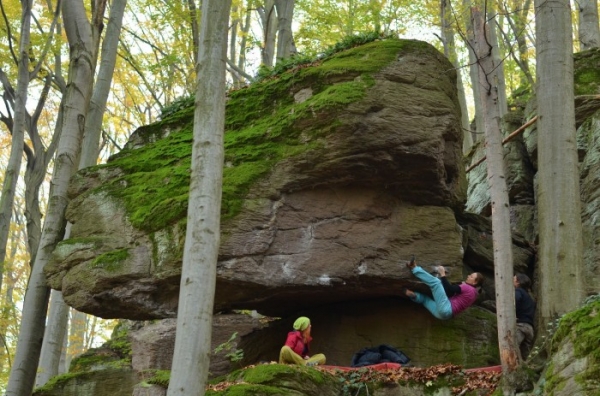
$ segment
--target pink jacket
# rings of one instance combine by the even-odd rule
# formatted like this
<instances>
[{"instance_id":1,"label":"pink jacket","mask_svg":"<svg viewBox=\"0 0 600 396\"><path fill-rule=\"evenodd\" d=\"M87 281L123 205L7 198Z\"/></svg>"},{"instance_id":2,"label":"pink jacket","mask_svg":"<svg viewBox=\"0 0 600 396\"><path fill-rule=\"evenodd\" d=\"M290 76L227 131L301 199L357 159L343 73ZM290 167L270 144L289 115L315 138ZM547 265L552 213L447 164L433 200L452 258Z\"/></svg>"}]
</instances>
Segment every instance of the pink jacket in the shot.
<instances>
[{"instance_id":1,"label":"pink jacket","mask_svg":"<svg viewBox=\"0 0 600 396\"><path fill-rule=\"evenodd\" d=\"M465 310L475 302L477 298L478 294L477 289L473 286L463 282L459 286L461 289L461 293L452 297L449 299L451 304L453 317L454 316Z\"/></svg>"},{"instance_id":2,"label":"pink jacket","mask_svg":"<svg viewBox=\"0 0 600 396\"><path fill-rule=\"evenodd\" d=\"M285 345L291 348L294 352L303 357L309 356L309 344L312 339L313 338L309 338L307 343L304 342L302 334L300 331L293 331L289 332L286 340Z\"/></svg>"}]
</instances>

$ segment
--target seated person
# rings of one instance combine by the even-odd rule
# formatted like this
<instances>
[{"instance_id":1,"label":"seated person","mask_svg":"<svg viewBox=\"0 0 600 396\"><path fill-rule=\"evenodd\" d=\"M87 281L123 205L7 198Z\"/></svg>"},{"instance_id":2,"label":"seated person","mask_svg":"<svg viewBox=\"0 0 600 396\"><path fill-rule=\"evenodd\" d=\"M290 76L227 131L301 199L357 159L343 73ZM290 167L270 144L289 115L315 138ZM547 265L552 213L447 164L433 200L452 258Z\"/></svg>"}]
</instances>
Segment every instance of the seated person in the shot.
<instances>
[{"instance_id":1,"label":"seated person","mask_svg":"<svg viewBox=\"0 0 600 396\"><path fill-rule=\"evenodd\" d=\"M306 317L299 317L293 324L293 331L289 332L285 344L281 349L279 359L279 364L293 364L309 366L322 365L326 363L326 358L324 354L309 355L309 345L312 339L310 335L311 329L310 319Z\"/></svg>"},{"instance_id":2,"label":"seated person","mask_svg":"<svg viewBox=\"0 0 600 396\"><path fill-rule=\"evenodd\" d=\"M478 294L477 286L481 286L484 278L482 274L477 272L470 274L464 282L459 285L451 285L447 284L445 289L442 280L430 274L417 265L414 257L407 265L411 272L431 289L433 298L418 292L414 292L407 288L403 289L403 294L408 297L413 301L423 305L438 319L445 320L452 318L468 308L476 301ZM445 271L439 275L445 280ZM443 271L443 267L438 267ZM448 297L449 293L453 297ZM446 287L449 289L447 294Z\"/></svg>"}]
</instances>

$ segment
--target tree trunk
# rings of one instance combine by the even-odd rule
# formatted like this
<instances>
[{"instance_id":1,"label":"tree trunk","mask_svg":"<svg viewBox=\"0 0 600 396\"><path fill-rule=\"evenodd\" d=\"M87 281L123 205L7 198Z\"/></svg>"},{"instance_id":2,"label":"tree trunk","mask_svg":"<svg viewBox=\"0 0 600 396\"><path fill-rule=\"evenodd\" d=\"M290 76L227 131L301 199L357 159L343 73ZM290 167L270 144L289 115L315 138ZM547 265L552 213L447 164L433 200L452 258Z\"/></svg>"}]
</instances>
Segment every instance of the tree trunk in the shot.
<instances>
[{"instance_id":1,"label":"tree trunk","mask_svg":"<svg viewBox=\"0 0 600 396\"><path fill-rule=\"evenodd\" d=\"M224 153L223 140L224 133L226 52L228 23L231 0L204 0L201 25L201 41L194 121L194 139L192 151L192 164L186 235L184 249L174 352L171 375L167 395L172 396L204 395L211 352L212 317L220 234L220 215Z\"/></svg>"},{"instance_id":2,"label":"tree trunk","mask_svg":"<svg viewBox=\"0 0 600 396\"><path fill-rule=\"evenodd\" d=\"M275 5L277 13L278 27L277 52L277 60L288 58L296 52L293 40L292 25L294 6L295 0L275 0Z\"/></svg>"},{"instance_id":3,"label":"tree trunk","mask_svg":"<svg viewBox=\"0 0 600 396\"><path fill-rule=\"evenodd\" d=\"M264 0L264 7L259 7L259 12L261 19L263 31L263 45L261 55L262 64L267 67L272 67L275 53L275 48L277 28L277 19L275 12L274 0Z\"/></svg>"},{"instance_id":4,"label":"tree trunk","mask_svg":"<svg viewBox=\"0 0 600 396\"><path fill-rule=\"evenodd\" d=\"M84 352L87 315L85 313L78 311L74 309L71 309L70 328L70 333L68 339L68 348L67 355L68 363L74 357L79 355Z\"/></svg>"},{"instance_id":5,"label":"tree trunk","mask_svg":"<svg viewBox=\"0 0 600 396\"><path fill-rule=\"evenodd\" d=\"M475 54L475 44L473 41L473 27L471 18L466 18L465 22L467 33L466 37L464 37L466 45L468 49L469 61L469 71L473 95L475 112L474 117L475 125L475 129L472 133L474 143L481 140L485 129L482 115L483 111L480 97L479 88L480 90L478 79L479 78L477 58ZM470 6L471 0L463 0L463 4L467 10Z\"/></svg>"},{"instance_id":6,"label":"tree trunk","mask_svg":"<svg viewBox=\"0 0 600 396\"><path fill-rule=\"evenodd\" d=\"M571 11L568 0L536 0L536 55L538 130L538 186L537 195L539 228L538 309L538 328L542 329L559 316L577 307L583 299L584 295L582 250L583 251L578 163L574 105L574 88Z\"/></svg>"},{"instance_id":7,"label":"tree trunk","mask_svg":"<svg viewBox=\"0 0 600 396\"><path fill-rule=\"evenodd\" d=\"M529 67L529 47L527 41L527 26L529 22L529 11L531 4L531 0L513 0L510 10L505 6L503 10L504 15L511 28L514 38L517 42L518 52L518 56L514 56L515 61L523 73L527 81L530 88L534 93L535 87L535 83ZM505 40L507 47L511 47L511 39L505 36ZM506 4L501 2L500 1L499 5Z\"/></svg>"},{"instance_id":8,"label":"tree trunk","mask_svg":"<svg viewBox=\"0 0 600 396\"><path fill-rule=\"evenodd\" d=\"M60 291L52 290L48 321L44 335L44 341L41 350L39 368L37 373L35 387L44 386L52 377L59 374L59 364L61 359L63 343L67 328L69 308L64 301Z\"/></svg>"},{"instance_id":9,"label":"tree trunk","mask_svg":"<svg viewBox=\"0 0 600 396\"><path fill-rule=\"evenodd\" d=\"M79 154L85 119L90 98L96 55L94 48L94 31L87 20L85 8L81 0L65 0L62 5L63 18L71 55L68 87L67 87L61 137L55 161L47 212L40 242L26 291L16 353L6 391L7 395L30 396L33 389L44 330L49 294L45 276L43 271L56 245L62 238L65 223L64 214L68 200L67 195L68 182L75 169L76 160ZM93 15L95 23L102 23L102 16ZM105 13L101 7L94 12Z\"/></svg>"},{"instance_id":10,"label":"tree trunk","mask_svg":"<svg viewBox=\"0 0 600 396\"><path fill-rule=\"evenodd\" d=\"M85 126L79 168L80 169L97 164L98 150L102 125L102 121L111 84L116 60L117 51L123 16L127 0L113 0L105 36L103 41L100 67L85 121ZM61 291L52 291L52 301L48 319L48 324L44 336L38 373L36 380L36 386L42 386L53 376L58 373L64 335L67 331L68 321L68 307L63 300ZM64 239L68 238L70 225L68 224Z\"/></svg>"},{"instance_id":11,"label":"tree trunk","mask_svg":"<svg viewBox=\"0 0 600 396\"><path fill-rule=\"evenodd\" d=\"M8 331L15 308L13 297L14 283L15 277L13 276L11 266L6 266L5 269L6 280L5 284L6 288L6 293L2 301L0 312L0 316L2 320L0 327L0 372L4 373L4 364L8 363L7 365L10 369L10 359L11 361L8 342L7 344ZM15 263L18 249L21 240L26 236L21 224L17 224L21 231L19 235L14 235L10 240L10 250L6 262ZM19 223L18 217L16 222Z\"/></svg>"},{"instance_id":12,"label":"tree trunk","mask_svg":"<svg viewBox=\"0 0 600 396\"><path fill-rule=\"evenodd\" d=\"M193 53L194 59L194 64L196 68L198 61L197 57L199 45L198 40L199 40L198 29L197 11L196 7L195 0L188 0L187 3L190 16L190 20L192 35L193 45L194 55ZM122 20L122 14L121 17Z\"/></svg>"},{"instance_id":13,"label":"tree trunk","mask_svg":"<svg viewBox=\"0 0 600 396\"><path fill-rule=\"evenodd\" d=\"M574 4L578 4L579 18L579 32L580 50L585 50L593 48L598 48L600 44L600 32L598 12L598 4L597 0L580 0Z\"/></svg>"},{"instance_id":14,"label":"tree trunk","mask_svg":"<svg viewBox=\"0 0 600 396\"><path fill-rule=\"evenodd\" d=\"M493 61L496 68L496 75L497 81L496 88L498 92L498 107L500 118L504 117L508 111L505 79L504 72L504 63L499 53L499 44L497 34L497 13L492 1L486 4L487 12L486 24L488 25L487 31L489 32L488 39L492 48Z\"/></svg>"},{"instance_id":15,"label":"tree trunk","mask_svg":"<svg viewBox=\"0 0 600 396\"><path fill-rule=\"evenodd\" d=\"M504 153L502 143L500 101L498 97L498 67L493 55L493 49L488 40L494 22L494 18L484 14L478 7L472 7L471 12L474 23L475 49L478 60L481 102L484 110L483 115L485 126L485 142L487 161L487 179L490 191L492 210L492 223L497 316L499 348L504 377L503 386L504 395L513 395L516 388L511 378L518 366L518 347L516 337L516 314L514 302L512 238L511 230L508 191L505 174Z\"/></svg>"},{"instance_id":16,"label":"tree trunk","mask_svg":"<svg viewBox=\"0 0 600 396\"><path fill-rule=\"evenodd\" d=\"M22 161L24 146L24 138L26 126L26 119L29 78L29 53L32 0L23 0L22 4L21 25L21 35L19 44L18 75L17 87L14 100L14 118L12 129L11 154L6 168L0 201L0 289L2 285L6 251L17 183ZM10 92L9 87L4 86L5 92ZM3 80L5 86L8 82Z\"/></svg>"},{"instance_id":17,"label":"tree trunk","mask_svg":"<svg viewBox=\"0 0 600 396\"><path fill-rule=\"evenodd\" d=\"M374 31L378 33L382 33L381 18L383 3L379 0L369 0L369 10L373 20L373 27Z\"/></svg>"},{"instance_id":18,"label":"tree trunk","mask_svg":"<svg viewBox=\"0 0 600 396\"><path fill-rule=\"evenodd\" d=\"M113 0L110 10L109 18L104 39L102 43L102 47L101 60L98 73L85 122L85 132L84 134L79 169L90 166L96 165L97 159L99 154L98 151L101 133L103 116L105 112L107 99L111 86L115 66L124 11L128 0Z\"/></svg>"},{"instance_id":19,"label":"tree trunk","mask_svg":"<svg viewBox=\"0 0 600 396\"><path fill-rule=\"evenodd\" d=\"M457 81L456 81L459 103L461 110L461 123L463 138L463 153L468 152L473 144L473 138L470 129L470 125L465 91L460 66L459 68L454 38L453 21L452 16L448 9L449 5L449 0L441 0L440 5L440 19L442 24L441 33L445 56L450 60L456 70L457 76Z\"/></svg>"}]
</instances>

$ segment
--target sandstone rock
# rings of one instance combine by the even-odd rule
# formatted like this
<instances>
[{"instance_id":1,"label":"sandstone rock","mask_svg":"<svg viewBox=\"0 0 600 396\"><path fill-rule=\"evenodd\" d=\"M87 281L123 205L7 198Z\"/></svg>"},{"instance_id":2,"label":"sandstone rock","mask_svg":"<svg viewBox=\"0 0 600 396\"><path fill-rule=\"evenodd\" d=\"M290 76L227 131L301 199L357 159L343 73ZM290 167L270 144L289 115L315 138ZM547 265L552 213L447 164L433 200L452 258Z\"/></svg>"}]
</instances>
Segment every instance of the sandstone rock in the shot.
<instances>
[{"instance_id":1,"label":"sandstone rock","mask_svg":"<svg viewBox=\"0 0 600 396\"><path fill-rule=\"evenodd\" d=\"M270 81L231 93L228 101L222 233L215 310L254 309L269 315L279 315L321 304L396 295L401 286L414 281L403 264L415 253L422 264L439 264L458 269L462 268L463 236L453 213L464 205L466 181L462 164L460 112L456 97L454 68L432 46L416 41L384 40L348 51L339 62L336 57L293 75L293 85L286 79ZM71 239L60 244L46 270L51 287L62 290L65 302L81 311L104 317L118 317L138 320L175 317L176 312L187 200L191 113L187 111L136 131L125 149L105 165L80 172L73 179L67 216L72 223ZM258 157L253 153L267 146L279 147ZM242 182L249 172L257 172L251 182ZM454 270L452 280L461 280L461 270ZM293 154L276 154L284 149ZM266 163L264 156L277 159Z\"/></svg>"},{"instance_id":2,"label":"sandstone rock","mask_svg":"<svg viewBox=\"0 0 600 396\"><path fill-rule=\"evenodd\" d=\"M599 363L594 357L594 351L597 351L598 329L600 329L600 299L596 296L579 309L569 313L562 317L552 340L552 355L544 373L537 386L538 391L558 396L577 395L595 395L600 393L600 386L598 382Z\"/></svg>"},{"instance_id":3,"label":"sandstone rock","mask_svg":"<svg viewBox=\"0 0 600 396\"><path fill-rule=\"evenodd\" d=\"M226 374L245 365L257 363L263 357L259 354L264 352L252 345L258 338L256 333L268 325L268 317L263 320L243 314L220 314L213 316L213 326L211 350L215 350L218 346L223 345L223 350L218 353L211 355L209 373L209 377L212 378ZM174 347L176 326L176 319L164 319L146 325L139 330L131 332L132 368L143 378L154 370L171 370ZM235 350L243 351L243 358L239 361L233 362L226 355ZM235 339L229 341L235 333Z\"/></svg>"},{"instance_id":4,"label":"sandstone rock","mask_svg":"<svg viewBox=\"0 0 600 396\"><path fill-rule=\"evenodd\" d=\"M69 377L63 377L57 382L50 384L52 387L45 387L37 389L33 392L33 396L131 396L133 387L136 382L136 377L134 372L130 369L119 368L121 369L108 369L104 370L80 373Z\"/></svg>"}]
</instances>

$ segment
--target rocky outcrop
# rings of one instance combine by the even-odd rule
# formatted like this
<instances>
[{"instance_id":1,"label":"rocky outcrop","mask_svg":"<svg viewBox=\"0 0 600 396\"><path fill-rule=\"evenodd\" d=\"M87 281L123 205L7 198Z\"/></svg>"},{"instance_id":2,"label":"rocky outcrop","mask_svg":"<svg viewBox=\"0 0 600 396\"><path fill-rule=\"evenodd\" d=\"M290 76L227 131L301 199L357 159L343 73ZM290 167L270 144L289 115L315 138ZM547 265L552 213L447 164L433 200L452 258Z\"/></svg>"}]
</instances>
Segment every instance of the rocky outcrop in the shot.
<instances>
[{"instance_id":1,"label":"rocky outcrop","mask_svg":"<svg viewBox=\"0 0 600 396\"><path fill-rule=\"evenodd\" d=\"M279 316L318 305L393 296L414 280L403 264L415 253L423 265L443 264L449 268L453 282L463 278L463 255L469 244L468 227L455 220L465 201L465 177L461 159L462 134L452 66L431 46L417 41L383 40L344 52L319 64L230 94L228 101L222 233L215 304L215 310L254 309L263 314ZM134 133L125 150L100 167L84 169L73 179L67 216L72 225L71 238L59 245L46 272L51 286L62 291L67 304L97 316L139 319L175 317L185 228L192 115L188 109ZM532 254L520 261L526 266Z\"/></svg>"},{"instance_id":2,"label":"rocky outcrop","mask_svg":"<svg viewBox=\"0 0 600 396\"><path fill-rule=\"evenodd\" d=\"M600 394L600 387L598 381L600 370L600 360L598 353L597 342L600 336L600 299L596 296L588 301L583 307L566 315L561 318L552 340L551 358L537 386L537 393L549 394L557 396L578 395L593 395Z\"/></svg>"},{"instance_id":3,"label":"rocky outcrop","mask_svg":"<svg viewBox=\"0 0 600 396\"><path fill-rule=\"evenodd\" d=\"M116 327L110 340L100 347L90 349L83 354L76 357L71 362L68 373L54 377L43 386L35 389L33 393L34 396L130 396L134 385L137 381L137 376L131 367L131 350L128 335L130 328L129 324L121 324Z\"/></svg>"},{"instance_id":4,"label":"rocky outcrop","mask_svg":"<svg viewBox=\"0 0 600 396\"><path fill-rule=\"evenodd\" d=\"M575 54L575 98L577 137L579 160L584 251L584 277L588 294L596 293L600 288L600 247L598 211L600 200L599 166L600 160L598 136L600 136L600 103L597 71L600 66L600 50L594 49ZM507 181L511 206L511 222L514 230L521 235L530 243L535 243L537 239L537 213L534 200L536 187L535 176L537 169L537 132L536 123L525 129L523 133L505 145L505 158L507 165ZM487 170L484 162L466 174L469 181L467 211L487 216L490 214L490 200L486 174ZM524 112L513 112L504 117L506 134L513 131L536 115L534 99ZM469 155L472 160L483 155L483 146L477 145Z\"/></svg>"},{"instance_id":5,"label":"rocky outcrop","mask_svg":"<svg viewBox=\"0 0 600 396\"><path fill-rule=\"evenodd\" d=\"M294 319L303 314L313 319L313 350L325 353L330 364L348 365L357 349L384 343L398 346L420 366L449 362L474 367L498 363L495 317L490 311L472 307L455 320L440 323L423 308L398 295L404 285L428 293L428 289L414 278L405 265L413 253L424 267L442 264L448 268L450 281L460 281L473 270L493 279L493 261L490 221L481 215L462 213L467 198L459 110L455 89L455 72L450 63L427 43L384 39L336 55L312 66L293 70L283 75L228 94L226 122L221 239L215 301L216 323L234 310L255 310L264 315L282 317L265 328L254 320L238 324L240 340L231 343L244 352L241 364L275 360ZM133 369L146 383L135 394L160 393L161 371L169 369L179 288L188 197L193 108L188 107L134 133L123 151L112 157L107 164L82 170L72 179L67 217L72 224L70 239L60 242L45 270L50 286L61 291L66 302L79 310L106 318L165 319L133 334ZM533 264L533 251L525 238L514 236L515 268L525 271ZM487 281L479 304L493 309L494 281ZM236 366L229 360L215 358L211 364L213 374L227 372ZM219 329L212 333L231 336L234 330Z\"/></svg>"}]
</instances>

